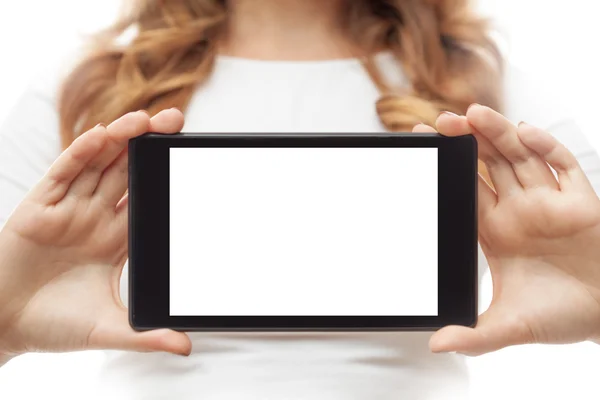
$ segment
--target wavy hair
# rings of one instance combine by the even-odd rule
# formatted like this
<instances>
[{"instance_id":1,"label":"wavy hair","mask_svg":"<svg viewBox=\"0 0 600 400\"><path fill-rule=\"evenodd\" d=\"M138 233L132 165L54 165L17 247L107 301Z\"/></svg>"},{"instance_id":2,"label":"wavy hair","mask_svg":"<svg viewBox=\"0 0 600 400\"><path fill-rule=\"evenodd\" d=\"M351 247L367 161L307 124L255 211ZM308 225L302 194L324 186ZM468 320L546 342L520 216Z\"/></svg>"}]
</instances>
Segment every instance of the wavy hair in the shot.
<instances>
[{"instance_id":1,"label":"wavy hair","mask_svg":"<svg viewBox=\"0 0 600 400\"><path fill-rule=\"evenodd\" d=\"M228 12L226 0L129 0L129 7L114 25L94 37L88 52L63 83L59 102L61 143L66 147L80 134L98 123L107 123L130 111L145 109L153 114L164 108L176 107L185 110L195 90L210 76L216 56L216 43L224 32ZM378 116L389 131L407 131L420 122L432 124L441 110L464 114L470 103L481 103L501 111L502 57L494 42L488 35L488 23L473 12L468 0L347 0L348 4L344 16L349 37L365 49L385 49L392 52L410 83L410 87L396 88L387 86L372 56L363 60L366 69L381 91L381 97L376 105ZM118 40L132 32L133 38L124 44Z\"/></svg>"}]
</instances>

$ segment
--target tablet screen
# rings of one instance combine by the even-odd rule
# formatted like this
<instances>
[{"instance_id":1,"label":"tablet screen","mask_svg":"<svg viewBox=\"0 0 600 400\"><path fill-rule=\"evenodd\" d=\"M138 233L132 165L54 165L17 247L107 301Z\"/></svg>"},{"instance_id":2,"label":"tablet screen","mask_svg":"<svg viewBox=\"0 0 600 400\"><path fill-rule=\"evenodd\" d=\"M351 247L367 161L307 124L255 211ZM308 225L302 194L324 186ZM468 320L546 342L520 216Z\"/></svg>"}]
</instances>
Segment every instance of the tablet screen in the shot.
<instances>
[{"instance_id":1,"label":"tablet screen","mask_svg":"<svg viewBox=\"0 0 600 400\"><path fill-rule=\"evenodd\" d=\"M169 309L171 316L438 316L438 148L265 148L170 148Z\"/></svg>"}]
</instances>

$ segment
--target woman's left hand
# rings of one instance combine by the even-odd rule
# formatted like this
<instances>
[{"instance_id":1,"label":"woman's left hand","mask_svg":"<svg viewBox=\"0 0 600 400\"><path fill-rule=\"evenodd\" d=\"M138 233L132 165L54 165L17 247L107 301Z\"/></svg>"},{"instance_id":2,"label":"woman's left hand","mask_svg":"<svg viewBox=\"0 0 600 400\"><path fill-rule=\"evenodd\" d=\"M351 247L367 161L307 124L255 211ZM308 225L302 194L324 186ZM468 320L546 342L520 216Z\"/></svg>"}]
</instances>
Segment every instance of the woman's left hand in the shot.
<instances>
[{"instance_id":1,"label":"woman's left hand","mask_svg":"<svg viewBox=\"0 0 600 400\"><path fill-rule=\"evenodd\" d=\"M452 326L441 329L431 338L430 345L433 352L457 352L469 355L478 355L513 345L529 343L568 343L600 339L600 201L574 156L548 133L527 124L515 126L500 114L484 106L473 105L464 117L446 113L438 118L435 131L447 136L457 136L472 133L478 141L479 157L486 165L491 181L491 186L479 176L479 241L489 263L493 284L493 298L489 309L481 315L475 328ZM414 131L432 131L431 127L419 124Z\"/></svg>"}]
</instances>

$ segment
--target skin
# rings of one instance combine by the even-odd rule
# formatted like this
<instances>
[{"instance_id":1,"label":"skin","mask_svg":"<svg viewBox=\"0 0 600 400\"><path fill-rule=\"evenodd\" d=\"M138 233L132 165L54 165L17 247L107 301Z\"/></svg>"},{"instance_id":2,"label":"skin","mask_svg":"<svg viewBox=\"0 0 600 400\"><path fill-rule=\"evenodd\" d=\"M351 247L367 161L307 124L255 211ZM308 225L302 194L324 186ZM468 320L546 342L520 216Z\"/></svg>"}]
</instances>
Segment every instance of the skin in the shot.
<instances>
[{"instance_id":1,"label":"skin","mask_svg":"<svg viewBox=\"0 0 600 400\"><path fill-rule=\"evenodd\" d=\"M437 131L447 136L456 136L473 133L479 145L479 157L487 167L493 184L494 190L480 177L478 195L479 240L489 264L493 282L493 300L488 310L482 314L475 328L451 326L438 331L431 339L430 346L433 352L458 352L469 355L478 355L513 345L528 343L568 343L600 339L600 201L574 156L548 133L527 124L515 126L500 114L486 107L473 104L465 117L444 113L436 121L436 129L423 125L415 126L415 131ZM554 176L549 166L557 172L558 180Z\"/></svg>"},{"instance_id":2,"label":"skin","mask_svg":"<svg viewBox=\"0 0 600 400\"><path fill-rule=\"evenodd\" d=\"M99 126L85 133L64 152L46 175L15 210L0 234L0 365L18 355L34 351L58 352L88 349L119 349L135 351L163 351L183 355L191 353L191 343L185 334L166 330L138 333L129 328L126 309L119 299L119 277L127 255L126 140L150 131L166 134L179 131L183 125L183 115L178 110L166 110L151 118L143 112L128 114L107 127ZM438 131L448 137L473 133L479 144L479 156L489 168L494 190L481 179L479 189L480 241L489 262L494 284L493 302L475 328L447 327L434 334L429 347L436 352L454 351L475 355L522 343L565 343L600 339L600 202L573 156L547 133L527 125L516 127L492 110L476 105L470 108L466 116L441 115L434 128L422 125L415 127L415 131ZM325 8L321 0L229 0L233 20L219 50L224 54L255 59L310 60L354 57L361 53L346 42L338 22L340 0L328 2ZM559 180L554 179L548 164L557 172Z\"/></svg>"},{"instance_id":3,"label":"skin","mask_svg":"<svg viewBox=\"0 0 600 400\"><path fill-rule=\"evenodd\" d=\"M166 330L138 333L129 328L126 310L119 298L119 279L127 254L126 188L127 184L127 140L150 130L166 134L179 131L183 125L183 114L174 109L163 111L151 119L143 112L128 114L107 127L99 126L85 133L64 152L14 212L0 234L0 359L3 363L20 354L33 351L56 352L90 349L119 349L135 351L163 351L184 355L191 352L191 344L186 334ZM431 339L430 347L435 352L455 351L474 356L521 343L567 343L600 338L600 202L572 154L547 133L528 125L514 126L499 114L485 107L474 105L465 116L442 114L435 129L445 135L456 136L473 132L479 144L479 156L488 166L495 191L480 178L479 191L480 241L488 259L494 283L494 297L491 307L481 317L476 328L450 326L438 331ZM434 128L419 124L414 132L435 132ZM557 171L558 181L554 178L548 164Z\"/></svg>"},{"instance_id":4,"label":"skin","mask_svg":"<svg viewBox=\"0 0 600 400\"><path fill-rule=\"evenodd\" d=\"M441 115L435 127L417 126L416 130L437 131L450 137L474 132L479 144L480 159L487 165L495 191L481 179L479 198L480 241L488 259L494 284L493 302L489 310L481 316L477 328L446 327L432 337L430 347L435 352L455 351L472 355L481 354L514 344L535 342L566 343L583 340L599 340L600 321L599 300L600 262L599 201L573 156L546 133L525 124L518 128L500 115L486 108L474 105L465 116ZM349 44L339 20L343 0L230 0L231 19L225 39L220 47L221 53L245 58L275 60L317 60L363 56L362 51ZM558 172L559 180L555 180L548 164Z\"/></svg>"},{"instance_id":5,"label":"skin","mask_svg":"<svg viewBox=\"0 0 600 400\"><path fill-rule=\"evenodd\" d=\"M0 233L0 361L5 362L17 355L32 351L57 352L91 349L117 349L137 351L163 351L184 355L191 352L191 343L185 334L166 330L138 333L129 326L127 312L119 297L119 280L127 255L127 199L125 195L127 184L127 141L150 130L166 134L180 131L183 125L183 115L179 110L164 110L151 119L144 111L128 114L106 127L98 126L78 138L57 160L45 176L16 209Z\"/></svg>"},{"instance_id":6,"label":"skin","mask_svg":"<svg viewBox=\"0 0 600 400\"><path fill-rule=\"evenodd\" d=\"M258 60L301 61L327 60L357 57L365 55L363 50L359 49L349 41L340 17L346 0L228 0L229 20L224 38L219 44L220 54Z\"/></svg>"}]
</instances>

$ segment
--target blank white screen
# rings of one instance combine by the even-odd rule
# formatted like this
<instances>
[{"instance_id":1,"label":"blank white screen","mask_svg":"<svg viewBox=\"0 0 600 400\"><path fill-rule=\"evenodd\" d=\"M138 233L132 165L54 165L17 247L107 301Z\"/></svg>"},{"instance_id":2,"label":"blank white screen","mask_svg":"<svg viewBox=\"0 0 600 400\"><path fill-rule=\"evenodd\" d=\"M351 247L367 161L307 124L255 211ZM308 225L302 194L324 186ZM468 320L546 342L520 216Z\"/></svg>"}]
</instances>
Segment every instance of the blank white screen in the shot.
<instances>
[{"instance_id":1,"label":"blank white screen","mask_svg":"<svg viewBox=\"0 0 600 400\"><path fill-rule=\"evenodd\" d=\"M437 148L171 148L170 153L170 316L244 315L435 316L438 312L437 244L438 206Z\"/></svg>"}]
</instances>

